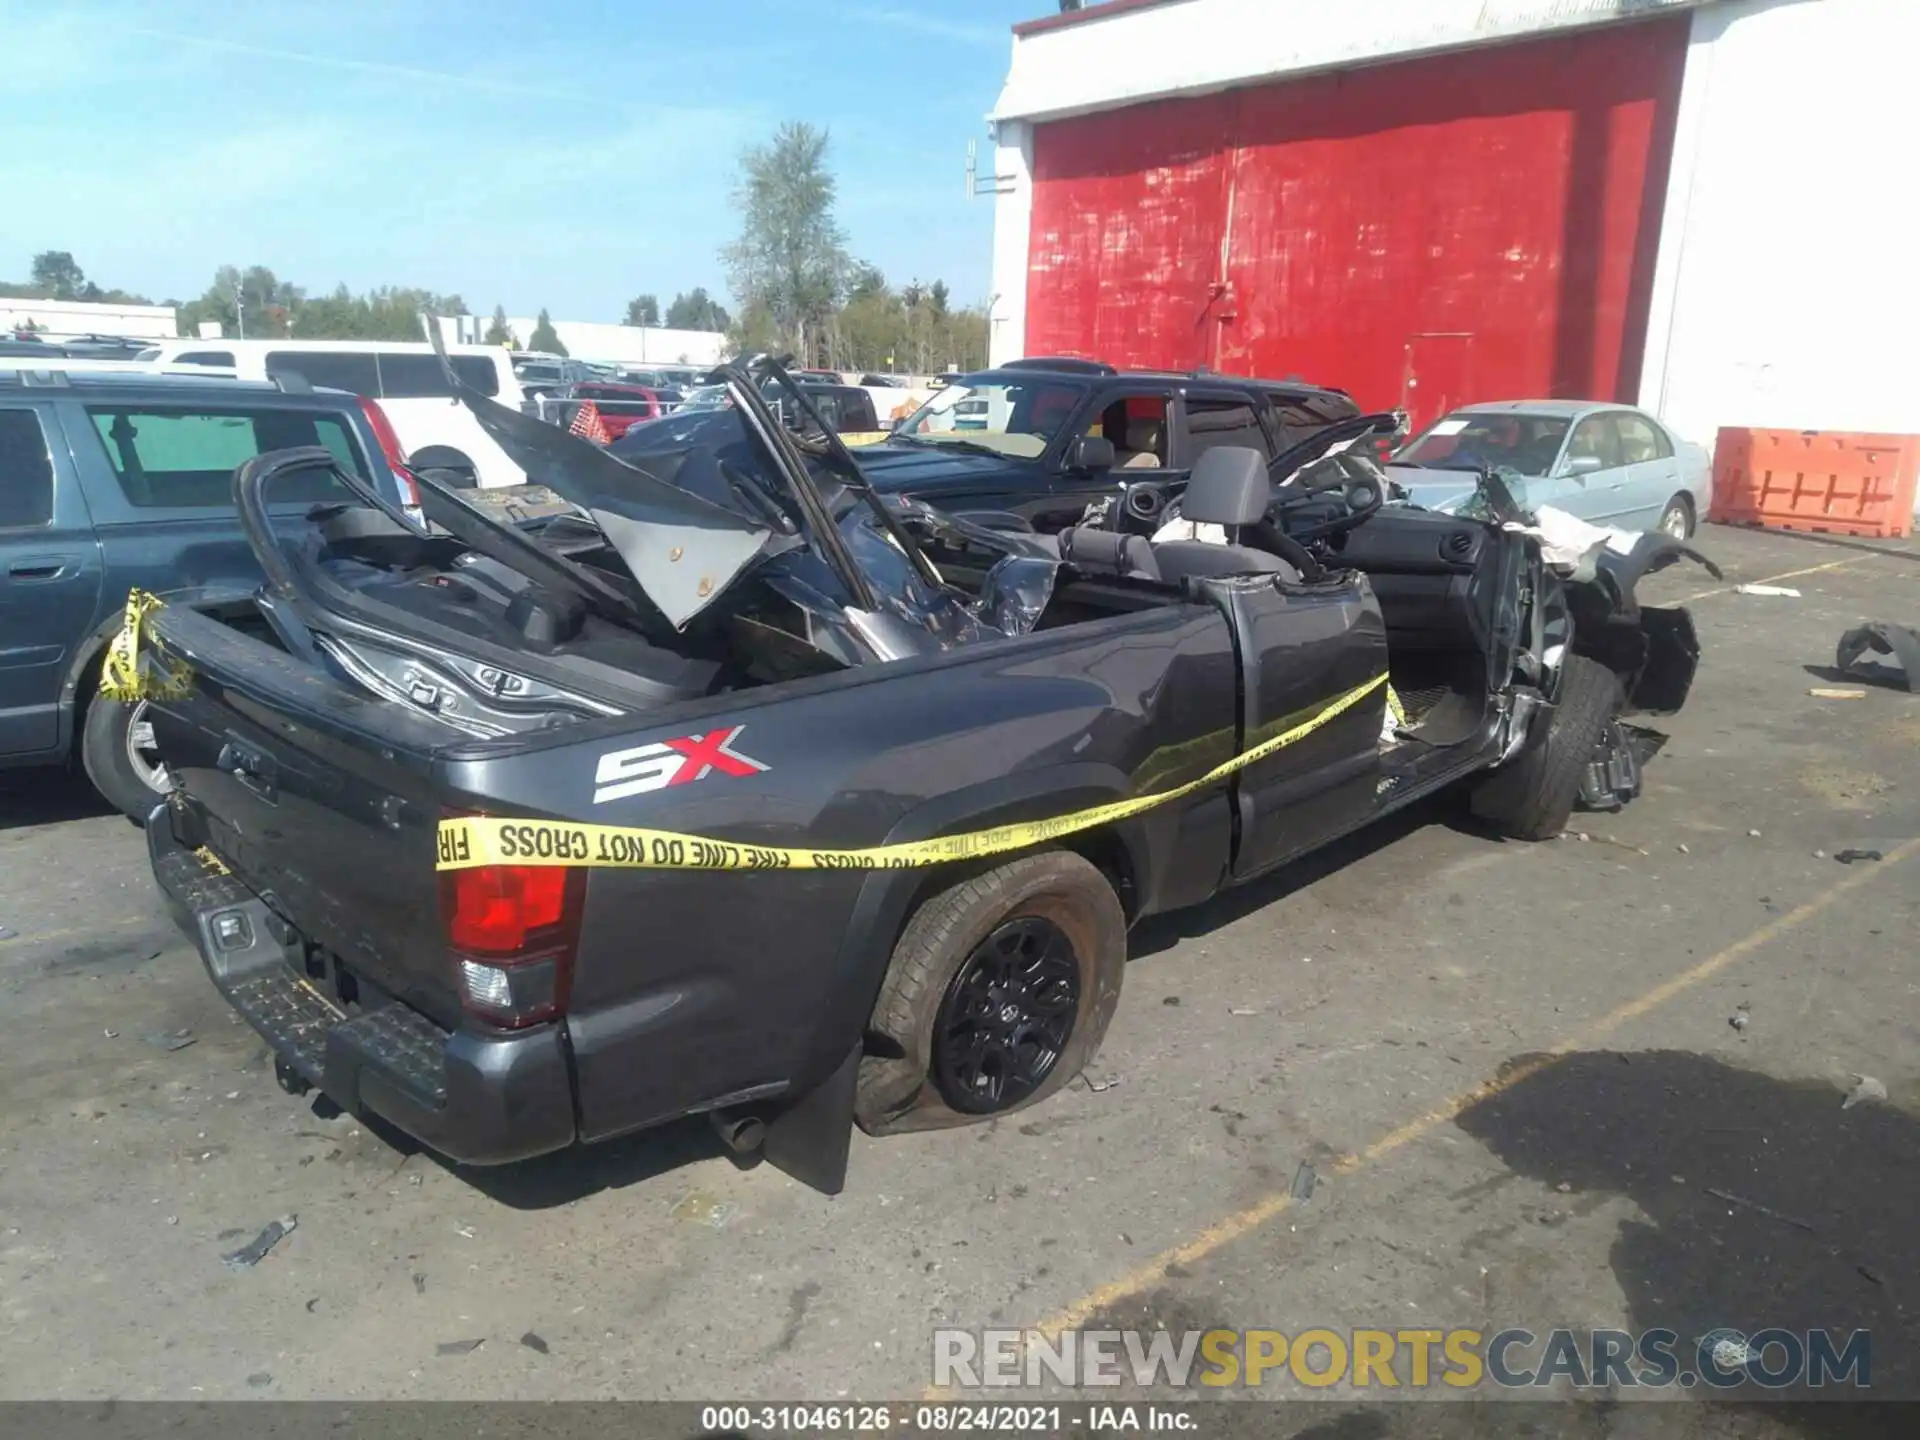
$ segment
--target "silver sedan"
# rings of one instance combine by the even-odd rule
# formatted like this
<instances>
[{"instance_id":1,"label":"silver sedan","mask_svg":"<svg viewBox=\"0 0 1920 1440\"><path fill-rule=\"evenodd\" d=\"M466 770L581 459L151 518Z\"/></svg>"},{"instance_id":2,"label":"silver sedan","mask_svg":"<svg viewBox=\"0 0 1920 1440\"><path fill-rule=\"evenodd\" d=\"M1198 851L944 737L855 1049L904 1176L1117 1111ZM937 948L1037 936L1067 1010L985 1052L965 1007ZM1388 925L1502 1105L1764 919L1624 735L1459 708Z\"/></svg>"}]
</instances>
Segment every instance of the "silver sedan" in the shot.
<instances>
[{"instance_id":1,"label":"silver sedan","mask_svg":"<svg viewBox=\"0 0 1920 1440\"><path fill-rule=\"evenodd\" d=\"M1628 530L1659 530L1682 540L1690 536L1711 501L1711 459L1703 448L1677 437L1664 424L1635 407L1591 401L1543 400L1486 403L1463 407L1436 422L1396 452L1389 466L1393 479L1408 490L1413 503L1439 510L1452 509L1473 494L1475 470L1495 468L1525 508L1554 507L1594 524Z\"/></svg>"}]
</instances>

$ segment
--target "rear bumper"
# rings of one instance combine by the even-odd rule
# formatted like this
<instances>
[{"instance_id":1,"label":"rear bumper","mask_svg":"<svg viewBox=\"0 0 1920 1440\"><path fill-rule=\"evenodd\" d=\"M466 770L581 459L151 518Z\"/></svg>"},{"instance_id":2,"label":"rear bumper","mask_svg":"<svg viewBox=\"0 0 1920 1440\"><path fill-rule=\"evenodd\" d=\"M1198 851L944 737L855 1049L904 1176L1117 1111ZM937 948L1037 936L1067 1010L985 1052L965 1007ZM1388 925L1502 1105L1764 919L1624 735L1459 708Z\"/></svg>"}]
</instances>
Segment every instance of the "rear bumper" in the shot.
<instances>
[{"instance_id":1,"label":"rear bumper","mask_svg":"<svg viewBox=\"0 0 1920 1440\"><path fill-rule=\"evenodd\" d=\"M577 1138L570 1071L559 1026L503 1036L447 1030L400 1002L349 1017L312 985L305 976L306 941L237 877L209 864L174 831L172 807L161 805L150 816L146 830L153 871L176 922L193 942L217 988L285 1063L349 1112L373 1112L452 1160L479 1165L502 1164L565 1148Z\"/></svg>"}]
</instances>

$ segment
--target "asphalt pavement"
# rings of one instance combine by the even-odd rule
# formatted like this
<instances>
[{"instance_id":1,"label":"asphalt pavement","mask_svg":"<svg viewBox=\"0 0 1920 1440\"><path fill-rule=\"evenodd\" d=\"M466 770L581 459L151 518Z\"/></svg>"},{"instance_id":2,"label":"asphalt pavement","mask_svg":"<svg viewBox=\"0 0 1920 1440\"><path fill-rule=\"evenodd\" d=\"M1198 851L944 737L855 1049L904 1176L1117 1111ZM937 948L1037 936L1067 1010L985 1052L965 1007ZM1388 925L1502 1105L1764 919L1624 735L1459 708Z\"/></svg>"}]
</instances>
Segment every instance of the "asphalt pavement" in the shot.
<instances>
[{"instance_id":1,"label":"asphalt pavement","mask_svg":"<svg viewBox=\"0 0 1920 1440\"><path fill-rule=\"evenodd\" d=\"M0 776L0 1320L0 1398L908 1398L929 1387L934 1328L1429 1329L1868 1329L1876 1392L1920 1398L1913 1343L1920 1286L1920 921L1920 697L1878 687L1855 699L1818 698L1839 632L1869 617L1920 624L1920 551L1710 528L1698 542L1728 568L1724 584L1691 567L1650 581L1649 598L1690 598L1706 654L1691 704L1667 721L1640 800L1618 815L1577 815L1570 836L1533 846L1488 839L1436 803L1267 882L1137 930L1119 1017L1088 1076L1045 1106L985 1127L855 1142L848 1191L835 1200L724 1156L700 1123L502 1171L461 1172L275 1086L264 1046L229 1013L156 903L138 833L65 777ZM1777 1406L1740 1433L1849 1434L1830 1409ZM1325 1396L1284 1369L1228 1398ZM249 1269L222 1260L290 1216L295 1224ZM1591 1433L1638 1434L1630 1405ZM1766 579L1799 597L1739 594L1735 584ZM1864 1075L1886 1093L1842 1108Z\"/></svg>"}]
</instances>

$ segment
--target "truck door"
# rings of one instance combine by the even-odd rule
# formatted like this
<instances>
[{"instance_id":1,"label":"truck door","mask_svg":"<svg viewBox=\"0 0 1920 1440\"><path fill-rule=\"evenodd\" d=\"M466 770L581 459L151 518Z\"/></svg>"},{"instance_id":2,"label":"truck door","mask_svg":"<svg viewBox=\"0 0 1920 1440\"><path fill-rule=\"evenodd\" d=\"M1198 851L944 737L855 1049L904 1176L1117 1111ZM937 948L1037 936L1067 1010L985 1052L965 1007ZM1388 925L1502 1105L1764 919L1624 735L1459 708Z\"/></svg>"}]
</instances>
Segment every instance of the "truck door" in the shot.
<instances>
[{"instance_id":1,"label":"truck door","mask_svg":"<svg viewBox=\"0 0 1920 1440\"><path fill-rule=\"evenodd\" d=\"M0 758L49 751L59 744L59 691L74 648L91 634L102 581L102 564L89 513L70 476L63 446L53 447L34 405L0 403Z\"/></svg>"},{"instance_id":2,"label":"truck door","mask_svg":"<svg viewBox=\"0 0 1920 1440\"><path fill-rule=\"evenodd\" d=\"M1386 635L1380 608L1363 574L1344 571L1319 584L1286 583L1266 574L1205 583L1212 597L1230 616L1241 666L1242 748L1251 749L1314 718L1345 694L1384 675L1387 665ZM1364 822L1374 809L1386 691L1383 685L1317 729L1239 772L1235 800L1240 830L1232 871L1240 879L1278 864Z\"/></svg>"}]
</instances>

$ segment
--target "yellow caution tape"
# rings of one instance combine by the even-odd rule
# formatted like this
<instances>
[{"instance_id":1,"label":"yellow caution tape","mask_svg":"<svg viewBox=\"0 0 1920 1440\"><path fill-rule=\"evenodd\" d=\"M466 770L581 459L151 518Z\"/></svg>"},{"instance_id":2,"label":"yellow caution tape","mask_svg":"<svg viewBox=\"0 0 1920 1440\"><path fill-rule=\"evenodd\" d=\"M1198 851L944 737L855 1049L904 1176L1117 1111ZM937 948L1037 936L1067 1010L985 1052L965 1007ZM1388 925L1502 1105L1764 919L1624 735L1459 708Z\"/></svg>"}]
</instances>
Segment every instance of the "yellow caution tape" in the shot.
<instances>
[{"instance_id":1,"label":"yellow caution tape","mask_svg":"<svg viewBox=\"0 0 1920 1440\"><path fill-rule=\"evenodd\" d=\"M856 849L789 849L732 842L662 830L543 820L472 816L445 820L439 824L437 870L448 871L495 864L689 870L826 869L875 870L924 867L1029 848L1068 835L1129 818L1205 788L1309 736L1388 683L1384 673L1335 699L1312 717L1219 764L1196 779L1167 790L1092 807L1050 819L1017 823L939 838Z\"/></svg>"},{"instance_id":2,"label":"yellow caution tape","mask_svg":"<svg viewBox=\"0 0 1920 1440\"><path fill-rule=\"evenodd\" d=\"M182 661L170 660L164 675L157 675L142 667L141 628L147 616L163 607L163 602L153 595L138 589L129 591L122 628L107 647L98 692L107 698L127 702L156 699L182 699L191 691L191 670Z\"/></svg>"},{"instance_id":3,"label":"yellow caution tape","mask_svg":"<svg viewBox=\"0 0 1920 1440\"><path fill-rule=\"evenodd\" d=\"M1390 683L1387 688L1387 702L1388 710L1396 727L1405 727L1407 723L1407 713L1399 696Z\"/></svg>"}]
</instances>

